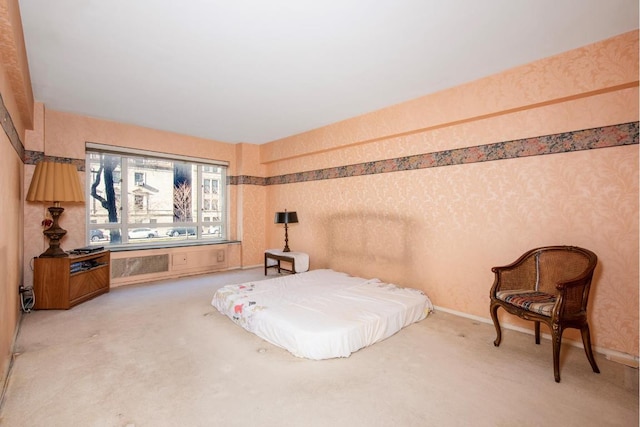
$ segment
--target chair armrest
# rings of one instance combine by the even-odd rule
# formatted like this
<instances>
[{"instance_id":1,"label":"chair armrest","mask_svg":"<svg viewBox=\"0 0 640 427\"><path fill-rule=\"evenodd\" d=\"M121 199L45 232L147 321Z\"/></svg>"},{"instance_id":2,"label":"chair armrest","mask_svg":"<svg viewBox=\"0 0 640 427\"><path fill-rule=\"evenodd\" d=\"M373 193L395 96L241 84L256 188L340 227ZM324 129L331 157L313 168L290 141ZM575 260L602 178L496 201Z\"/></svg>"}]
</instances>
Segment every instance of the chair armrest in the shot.
<instances>
[{"instance_id":1,"label":"chair armrest","mask_svg":"<svg viewBox=\"0 0 640 427\"><path fill-rule=\"evenodd\" d=\"M575 279L568 281L556 283L556 288L559 293L559 306L558 310L562 317L581 315L585 314L587 309L588 295L593 273L593 270Z\"/></svg>"},{"instance_id":2,"label":"chair armrest","mask_svg":"<svg viewBox=\"0 0 640 427\"><path fill-rule=\"evenodd\" d=\"M556 289L561 292L565 289L574 287L578 286L583 287L590 284L593 275L594 269L589 269L579 276L567 281L559 282L556 285Z\"/></svg>"},{"instance_id":3,"label":"chair armrest","mask_svg":"<svg viewBox=\"0 0 640 427\"><path fill-rule=\"evenodd\" d=\"M495 276L494 283L489 294L493 297L498 291L505 290L525 289L534 290L536 282L536 271L535 260L531 257L528 256L520 258L513 263L503 266L496 266L491 269Z\"/></svg>"}]
</instances>

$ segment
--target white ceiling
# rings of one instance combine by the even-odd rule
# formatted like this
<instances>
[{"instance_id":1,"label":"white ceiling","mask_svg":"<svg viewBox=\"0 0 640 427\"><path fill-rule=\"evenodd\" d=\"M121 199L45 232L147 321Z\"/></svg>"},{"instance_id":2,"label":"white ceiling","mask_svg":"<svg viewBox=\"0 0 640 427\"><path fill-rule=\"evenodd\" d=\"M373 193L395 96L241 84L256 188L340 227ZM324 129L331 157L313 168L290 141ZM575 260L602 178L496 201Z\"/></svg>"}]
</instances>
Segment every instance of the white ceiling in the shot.
<instances>
[{"instance_id":1,"label":"white ceiling","mask_svg":"<svg viewBox=\"0 0 640 427\"><path fill-rule=\"evenodd\" d=\"M638 0L627 0L185 0L19 0L35 100L52 109L227 142L263 143L309 130L451 87L638 28Z\"/></svg>"}]
</instances>

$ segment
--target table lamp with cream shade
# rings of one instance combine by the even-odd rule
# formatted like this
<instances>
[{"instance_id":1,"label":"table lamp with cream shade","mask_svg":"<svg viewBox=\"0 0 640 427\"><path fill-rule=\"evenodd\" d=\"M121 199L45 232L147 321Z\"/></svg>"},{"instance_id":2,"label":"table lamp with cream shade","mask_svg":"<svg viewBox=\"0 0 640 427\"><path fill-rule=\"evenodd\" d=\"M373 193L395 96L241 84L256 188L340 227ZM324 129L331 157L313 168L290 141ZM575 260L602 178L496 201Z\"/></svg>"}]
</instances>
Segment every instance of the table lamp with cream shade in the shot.
<instances>
[{"instance_id":1,"label":"table lamp with cream shade","mask_svg":"<svg viewBox=\"0 0 640 427\"><path fill-rule=\"evenodd\" d=\"M53 224L42 233L49 238L49 247L40 257L65 257L69 255L60 248L60 241L67 232L58 225L58 220L65 208L60 207L60 202L81 202L85 201L76 166L70 163L64 163L45 161L38 162L25 200L32 202L53 202L53 206L48 208Z\"/></svg>"}]
</instances>

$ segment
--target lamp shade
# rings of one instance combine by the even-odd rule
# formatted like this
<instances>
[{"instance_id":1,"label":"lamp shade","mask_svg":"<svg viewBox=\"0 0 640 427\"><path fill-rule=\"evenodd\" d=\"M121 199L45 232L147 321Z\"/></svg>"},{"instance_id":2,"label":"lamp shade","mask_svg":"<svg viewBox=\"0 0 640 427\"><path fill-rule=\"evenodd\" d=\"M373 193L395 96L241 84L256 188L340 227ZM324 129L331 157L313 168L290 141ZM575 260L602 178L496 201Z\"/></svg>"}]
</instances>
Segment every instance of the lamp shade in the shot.
<instances>
[{"instance_id":1,"label":"lamp shade","mask_svg":"<svg viewBox=\"0 0 640 427\"><path fill-rule=\"evenodd\" d=\"M37 164L27 195L26 200L36 202L84 202L84 194L76 168L73 164L43 161Z\"/></svg>"},{"instance_id":2,"label":"lamp shade","mask_svg":"<svg viewBox=\"0 0 640 427\"><path fill-rule=\"evenodd\" d=\"M274 223L279 224L283 224L298 223L297 212L287 212L286 210L283 212L276 212L275 217Z\"/></svg>"}]
</instances>

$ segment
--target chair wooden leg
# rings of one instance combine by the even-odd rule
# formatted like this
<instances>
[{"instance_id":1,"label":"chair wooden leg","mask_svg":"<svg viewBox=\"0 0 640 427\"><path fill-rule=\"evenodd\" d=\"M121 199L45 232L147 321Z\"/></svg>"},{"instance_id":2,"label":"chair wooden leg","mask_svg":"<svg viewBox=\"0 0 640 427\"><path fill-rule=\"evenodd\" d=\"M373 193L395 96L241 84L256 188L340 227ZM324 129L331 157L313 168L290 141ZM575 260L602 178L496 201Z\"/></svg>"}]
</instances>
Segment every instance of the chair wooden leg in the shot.
<instances>
[{"instance_id":1,"label":"chair wooden leg","mask_svg":"<svg viewBox=\"0 0 640 427\"><path fill-rule=\"evenodd\" d=\"M591 366L594 373L600 373L600 372L595 360L592 349L590 335L590 330L587 322L581 328L581 332L584 349Z\"/></svg>"},{"instance_id":2,"label":"chair wooden leg","mask_svg":"<svg viewBox=\"0 0 640 427\"><path fill-rule=\"evenodd\" d=\"M540 322L538 321L534 321L535 327L535 342L536 344L540 344Z\"/></svg>"},{"instance_id":3,"label":"chair wooden leg","mask_svg":"<svg viewBox=\"0 0 640 427\"><path fill-rule=\"evenodd\" d=\"M492 304L490 308L491 317L493 321L496 331L497 337L494 342L494 346L499 346L501 341L501 329L498 318L497 313L499 306L498 304Z\"/></svg>"},{"instance_id":4,"label":"chair wooden leg","mask_svg":"<svg viewBox=\"0 0 640 427\"><path fill-rule=\"evenodd\" d=\"M560 372L559 365L561 342L563 330L561 326L555 323L552 328L553 355L553 359L554 371L555 382L560 382Z\"/></svg>"}]
</instances>

